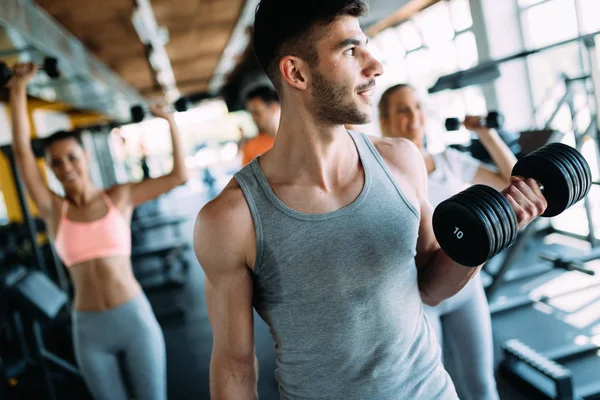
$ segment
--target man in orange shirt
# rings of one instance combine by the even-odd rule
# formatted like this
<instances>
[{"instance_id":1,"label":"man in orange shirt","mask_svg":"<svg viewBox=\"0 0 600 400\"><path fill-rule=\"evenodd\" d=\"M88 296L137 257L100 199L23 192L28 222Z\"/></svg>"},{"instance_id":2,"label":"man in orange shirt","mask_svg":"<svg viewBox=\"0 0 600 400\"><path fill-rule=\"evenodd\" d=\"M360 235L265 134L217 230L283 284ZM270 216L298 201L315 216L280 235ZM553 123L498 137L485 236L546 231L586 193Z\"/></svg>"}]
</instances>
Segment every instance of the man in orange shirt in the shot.
<instances>
[{"instance_id":1,"label":"man in orange shirt","mask_svg":"<svg viewBox=\"0 0 600 400\"><path fill-rule=\"evenodd\" d=\"M276 134L278 129L281 109L277 93L273 89L268 86L260 86L250 91L246 97L246 108L250 113L258 129L258 135L248 141L243 145L242 150L243 155L242 164L244 166L250 162L256 157L264 153L272 147L274 143Z\"/></svg>"}]
</instances>

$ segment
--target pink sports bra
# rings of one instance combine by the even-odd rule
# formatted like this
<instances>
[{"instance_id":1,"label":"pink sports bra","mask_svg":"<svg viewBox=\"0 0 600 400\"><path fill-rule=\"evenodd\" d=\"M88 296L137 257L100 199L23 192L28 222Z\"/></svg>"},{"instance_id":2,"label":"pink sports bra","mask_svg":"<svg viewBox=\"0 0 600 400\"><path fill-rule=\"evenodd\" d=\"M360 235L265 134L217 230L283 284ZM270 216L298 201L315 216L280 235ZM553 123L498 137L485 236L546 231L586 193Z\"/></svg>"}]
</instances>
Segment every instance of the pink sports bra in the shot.
<instances>
[{"instance_id":1,"label":"pink sports bra","mask_svg":"<svg viewBox=\"0 0 600 400\"><path fill-rule=\"evenodd\" d=\"M102 218L88 222L82 222L72 221L67 218L68 202L63 203L59 225L55 241L55 249L67 267L90 260L113 256L131 256L131 228L119 210L114 206L106 193L102 192L102 196L108 208L107 214Z\"/></svg>"}]
</instances>

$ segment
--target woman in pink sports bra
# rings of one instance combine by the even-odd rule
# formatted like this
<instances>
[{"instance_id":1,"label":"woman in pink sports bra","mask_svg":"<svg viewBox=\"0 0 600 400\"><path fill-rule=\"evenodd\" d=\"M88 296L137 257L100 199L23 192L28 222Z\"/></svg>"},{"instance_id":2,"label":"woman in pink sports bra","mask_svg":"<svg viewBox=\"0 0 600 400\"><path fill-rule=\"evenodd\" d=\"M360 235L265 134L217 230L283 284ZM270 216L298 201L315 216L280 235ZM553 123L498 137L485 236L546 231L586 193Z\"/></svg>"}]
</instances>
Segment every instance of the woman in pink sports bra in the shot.
<instances>
[{"instance_id":1,"label":"woman in pink sports bra","mask_svg":"<svg viewBox=\"0 0 600 400\"><path fill-rule=\"evenodd\" d=\"M19 170L30 195L47 227L58 254L68 269L75 289L73 309L73 336L76 358L85 382L96 400L123 400L133 397L142 400L166 400L166 360L163 334L150 305L132 271L130 223L133 209L142 203L155 198L186 182L187 176L182 146L174 116L153 106L152 112L154 116L166 119L170 125L173 151L173 170L165 176L136 183L121 184L104 190L93 186L89 172L89 159L80 139L75 133L60 132L48 138L45 146L48 165L64 188L64 198L54 193L46 186L31 149L27 102L26 85L36 71L36 66L30 63L16 65L9 85L13 136L12 145ZM126 373L135 393L129 397L122 379L122 372ZM120 371L118 358L121 354L127 371Z\"/></svg>"}]
</instances>

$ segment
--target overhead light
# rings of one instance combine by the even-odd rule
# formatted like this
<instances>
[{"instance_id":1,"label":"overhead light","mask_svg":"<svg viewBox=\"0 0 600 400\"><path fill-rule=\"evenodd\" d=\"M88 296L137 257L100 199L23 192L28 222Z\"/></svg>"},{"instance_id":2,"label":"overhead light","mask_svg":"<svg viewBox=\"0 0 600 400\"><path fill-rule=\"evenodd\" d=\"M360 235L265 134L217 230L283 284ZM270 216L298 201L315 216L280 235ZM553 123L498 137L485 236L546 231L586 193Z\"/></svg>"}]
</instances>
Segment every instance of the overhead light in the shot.
<instances>
[{"instance_id":1,"label":"overhead light","mask_svg":"<svg viewBox=\"0 0 600 400\"><path fill-rule=\"evenodd\" d=\"M237 64L235 59L243 53L250 43L250 36L247 28L253 24L255 13L259 0L246 0L242 13L236 24L229 41L213 74L213 76L209 84L209 90L212 94L218 92L225 82L225 77L231 73Z\"/></svg>"},{"instance_id":2,"label":"overhead light","mask_svg":"<svg viewBox=\"0 0 600 400\"><path fill-rule=\"evenodd\" d=\"M150 64L155 72L157 80L162 87L163 91L169 102L173 101L179 97L176 87L176 83L170 60L164 46L169 40L169 34L167 29L163 27L159 27L156 21L152 7L149 0L136 0L137 7L134 11L132 17L132 22L137 33L142 43L146 45L150 45L152 49L148 57ZM177 95L173 93L177 91Z\"/></svg>"}]
</instances>

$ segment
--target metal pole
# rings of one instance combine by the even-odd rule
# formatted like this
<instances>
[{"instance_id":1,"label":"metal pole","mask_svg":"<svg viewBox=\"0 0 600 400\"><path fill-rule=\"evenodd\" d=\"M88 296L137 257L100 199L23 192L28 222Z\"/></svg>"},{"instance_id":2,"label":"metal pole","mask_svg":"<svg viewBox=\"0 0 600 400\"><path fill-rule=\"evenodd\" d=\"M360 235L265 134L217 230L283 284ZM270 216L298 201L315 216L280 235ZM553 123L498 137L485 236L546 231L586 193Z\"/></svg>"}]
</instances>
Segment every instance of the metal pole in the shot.
<instances>
[{"instance_id":1,"label":"metal pole","mask_svg":"<svg viewBox=\"0 0 600 400\"><path fill-rule=\"evenodd\" d=\"M32 320L32 327L34 339L36 356L37 361L39 362L46 385L47 391L47 397L51 400L57 400L56 392L54 386L46 360L44 356L44 351L45 347L44 343L42 330L41 326L38 321Z\"/></svg>"},{"instance_id":2,"label":"metal pole","mask_svg":"<svg viewBox=\"0 0 600 400\"><path fill-rule=\"evenodd\" d=\"M597 49L595 39L595 35L584 40L584 43L587 49L590 67L591 71L590 71L592 82L593 103L589 105L592 111L592 118L596 120L595 138L596 146L596 153L598 164L600 166L600 117L598 111L598 106L600 103L600 66L597 57Z\"/></svg>"},{"instance_id":3,"label":"metal pole","mask_svg":"<svg viewBox=\"0 0 600 400\"><path fill-rule=\"evenodd\" d=\"M480 73L486 69L503 63L522 58L541 52L565 45L573 42L582 41L587 45L590 41L593 42L596 35L600 35L600 31L590 34L581 36L539 48L527 50L495 60L489 60L469 69L460 71L440 77L438 79L436 83L433 87L429 89L429 93L434 93L441 90L437 88L439 82L443 82L452 78L457 79L460 77L471 76ZM454 89L459 89L467 85L463 85Z\"/></svg>"},{"instance_id":4,"label":"metal pole","mask_svg":"<svg viewBox=\"0 0 600 400\"><path fill-rule=\"evenodd\" d=\"M573 98L573 95L569 97L567 102L572 118L572 128L575 144L575 148L579 151L581 151L581 146L586 132L580 132L577 126L576 115L576 110ZM589 229L588 240L592 247L596 247L597 243L595 236L591 210L589 204L588 195L584 200L584 207L586 214ZM572 87L573 83L580 79L565 79L565 84L567 88L567 93L572 93L575 91ZM584 85L584 88L587 94L587 89Z\"/></svg>"},{"instance_id":5,"label":"metal pole","mask_svg":"<svg viewBox=\"0 0 600 400\"><path fill-rule=\"evenodd\" d=\"M25 187L18 173L16 163L12 149L8 146L3 146L2 149L8 158L11 168L12 175L14 180L23 217L23 221L29 240L31 241L32 249L38 268L49 277L41 247L39 245L37 238L37 226L29 208L25 194Z\"/></svg>"}]
</instances>

